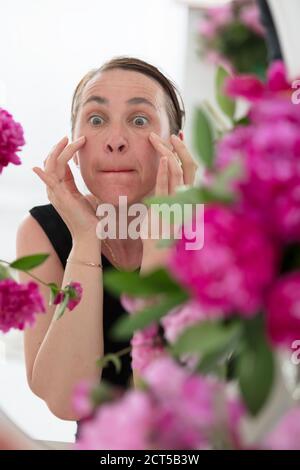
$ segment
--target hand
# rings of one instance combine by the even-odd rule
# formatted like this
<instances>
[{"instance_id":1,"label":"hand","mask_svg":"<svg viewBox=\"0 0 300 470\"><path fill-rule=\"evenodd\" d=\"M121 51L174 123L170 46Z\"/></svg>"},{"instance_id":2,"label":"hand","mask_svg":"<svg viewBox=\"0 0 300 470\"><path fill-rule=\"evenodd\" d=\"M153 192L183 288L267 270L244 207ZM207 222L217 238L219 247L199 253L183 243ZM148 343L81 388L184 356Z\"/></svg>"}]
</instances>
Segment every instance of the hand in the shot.
<instances>
[{"instance_id":1,"label":"hand","mask_svg":"<svg viewBox=\"0 0 300 470\"><path fill-rule=\"evenodd\" d=\"M157 175L155 191L155 196L163 196L174 195L178 187L182 185L194 185L196 172L198 167L191 156L184 143L177 137L172 135L171 138L172 145L166 142L156 134L151 133L148 138L157 152L161 155ZM146 272L157 268L164 265L169 253L170 248L165 248L157 247L157 240L152 238L150 233L148 238L142 238L143 246L143 255L141 268L141 272ZM148 226L151 227L151 218L150 214L151 208L148 209ZM172 231L176 230L176 227L170 227L170 236L172 236ZM163 235L160 231L160 238Z\"/></svg>"},{"instance_id":2,"label":"hand","mask_svg":"<svg viewBox=\"0 0 300 470\"><path fill-rule=\"evenodd\" d=\"M95 210L90 202L79 191L77 187L72 173L69 166L68 162L79 149L85 144L86 138L83 136L68 145L68 138L65 137L55 145L44 162L44 170L38 167L34 167L33 170L46 185L47 194L50 201L65 222L71 234L73 240L80 240L87 237L96 237L96 228L98 221Z\"/></svg>"}]
</instances>

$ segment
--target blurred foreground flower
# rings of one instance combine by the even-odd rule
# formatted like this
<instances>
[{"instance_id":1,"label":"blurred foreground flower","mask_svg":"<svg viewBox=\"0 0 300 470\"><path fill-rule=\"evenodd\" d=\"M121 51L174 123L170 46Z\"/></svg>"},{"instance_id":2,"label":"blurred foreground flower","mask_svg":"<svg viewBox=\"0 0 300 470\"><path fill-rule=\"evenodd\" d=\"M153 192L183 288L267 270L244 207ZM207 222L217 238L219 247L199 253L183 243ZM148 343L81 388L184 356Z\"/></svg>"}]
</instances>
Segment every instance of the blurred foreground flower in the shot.
<instances>
[{"instance_id":1,"label":"blurred foreground flower","mask_svg":"<svg viewBox=\"0 0 300 470\"><path fill-rule=\"evenodd\" d=\"M103 404L97 410L93 420L81 424L81 431L79 440L75 445L75 449L106 449L135 450L158 449L192 449L211 448L211 445L233 448L239 447L239 429L240 421L245 411L239 400L228 397L226 393L225 384L212 377L206 378L190 374L169 357L163 357L152 361L142 374L144 385L143 390L130 390L124 393L122 398L117 401Z\"/></svg>"},{"instance_id":2,"label":"blurred foreground flower","mask_svg":"<svg viewBox=\"0 0 300 470\"><path fill-rule=\"evenodd\" d=\"M230 208L219 205L207 205L204 215L205 233L205 240L204 247L200 250L186 250L185 245L189 241L184 234L174 247L169 260L169 270L191 293L203 307L207 315L211 314L211 318L236 312L246 317L254 316L263 303L266 290L274 279L276 264L276 251L271 240L264 231L262 226L245 213L239 213Z\"/></svg>"}]
</instances>

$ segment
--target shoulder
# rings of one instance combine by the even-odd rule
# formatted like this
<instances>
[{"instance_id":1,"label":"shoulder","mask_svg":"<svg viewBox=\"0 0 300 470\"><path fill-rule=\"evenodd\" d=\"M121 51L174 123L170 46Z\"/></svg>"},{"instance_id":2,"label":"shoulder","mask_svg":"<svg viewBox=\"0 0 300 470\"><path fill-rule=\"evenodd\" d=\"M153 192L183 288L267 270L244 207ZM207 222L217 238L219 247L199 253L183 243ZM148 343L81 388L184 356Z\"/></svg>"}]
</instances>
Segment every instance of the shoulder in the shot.
<instances>
[{"instance_id":1,"label":"shoulder","mask_svg":"<svg viewBox=\"0 0 300 470\"><path fill-rule=\"evenodd\" d=\"M16 243L17 241L17 248L20 247L33 246L38 249L44 246L50 247L49 239L46 234L42 224L41 223L41 218L49 216L51 213L51 208L44 206L36 206L29 210L29 214L26 215L20 223L17 230Z\"/></svg>"}]
</instances>

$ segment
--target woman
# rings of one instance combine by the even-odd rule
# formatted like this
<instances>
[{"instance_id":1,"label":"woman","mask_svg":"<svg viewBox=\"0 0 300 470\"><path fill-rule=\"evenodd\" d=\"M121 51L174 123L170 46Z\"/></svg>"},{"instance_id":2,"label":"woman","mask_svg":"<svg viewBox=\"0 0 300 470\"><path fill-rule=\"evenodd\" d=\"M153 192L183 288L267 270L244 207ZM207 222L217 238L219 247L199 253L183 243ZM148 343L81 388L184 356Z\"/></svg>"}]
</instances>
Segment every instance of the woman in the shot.
<instances>
[{"instance_id":1,"label":"woman","mask_svg":"<svg viewBox=\"0 0 300 470\"><path fill-rule=\"evenodd\" d=\"M17 238L17 256L23 256L39 252L51 253L46 262L31 272L46 282L54 282L63 287L72 280L80 282L83 288L83 297L73 313L67 310L61 320L55 321L58 306L49 306L46 315L39 315L35 326L25 332L25 356L28 382L33 392L44 400L52 412L61 419L74 420L79 419L71 405L71 395L75 385L83 379L98 380L101 373L96 365L96 359L109 352L119 351L130 343L112 343L108 336L109 328L124 311L120 302L103 290L101 263L104 268L112 265L118 269L148 271L160 265L167 253L167 248L162 251L152 239L110 238L102 241L97 235L97 207L103 203L112 203L118 212L119 195L127 196L128 209L133 203L141 202L144 197L155 194L165 195L174 193L178 185L193 184L197 167L183 143L182 122L184 112L180 107L175 87L158 69L140 59L121 57L108 62L98 69L90 72L82 79L75 90L72 106L72 143L65 136L52 150L44 162L44 170L35 166L34 171L46 186L50 204L33 208L19 228ZM132 373L129 354L124 356L121 376L115 373L113 366L103 369L102 377L114 383L127 386ZM67 163L73 158L90 193L85 196L79 193ZM41 285L41 291L47 299L50 292ZM21 282L30 279L25 273L20 273Z\"/></svg>"}]
</instances>

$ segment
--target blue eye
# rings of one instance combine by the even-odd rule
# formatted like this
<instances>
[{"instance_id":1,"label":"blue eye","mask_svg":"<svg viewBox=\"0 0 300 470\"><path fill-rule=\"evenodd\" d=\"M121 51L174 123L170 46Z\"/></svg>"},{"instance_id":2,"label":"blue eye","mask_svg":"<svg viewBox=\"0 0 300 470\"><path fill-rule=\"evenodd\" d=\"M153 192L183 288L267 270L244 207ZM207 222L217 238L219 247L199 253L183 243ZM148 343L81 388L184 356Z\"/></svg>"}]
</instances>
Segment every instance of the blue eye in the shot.
<instances>
[{"instance_id":1,"label":"blue eye","mask_svg":"<svg viewBox=\"0 0 300 470\"><path fill-rule=\"evenodd\" d=\"M148 120L146 117L142 116L137 116L133 119L135 120L138 119L142 120L140 119L145 119L147 122ZM138 127L141 127L139 124Z\"/></svg>"},{"instance_id":2,"label":"blue eye","mask_svg":"<svg viewBox=\"0 0 300 470\"><path fill-rule=\"evenodd\" d=\"M97 126L99 126L101 124L102 118L100 116L96 115L92 116L91 116L89 120L92 124L92 125Z\"/></svg>"}]
</instances>

